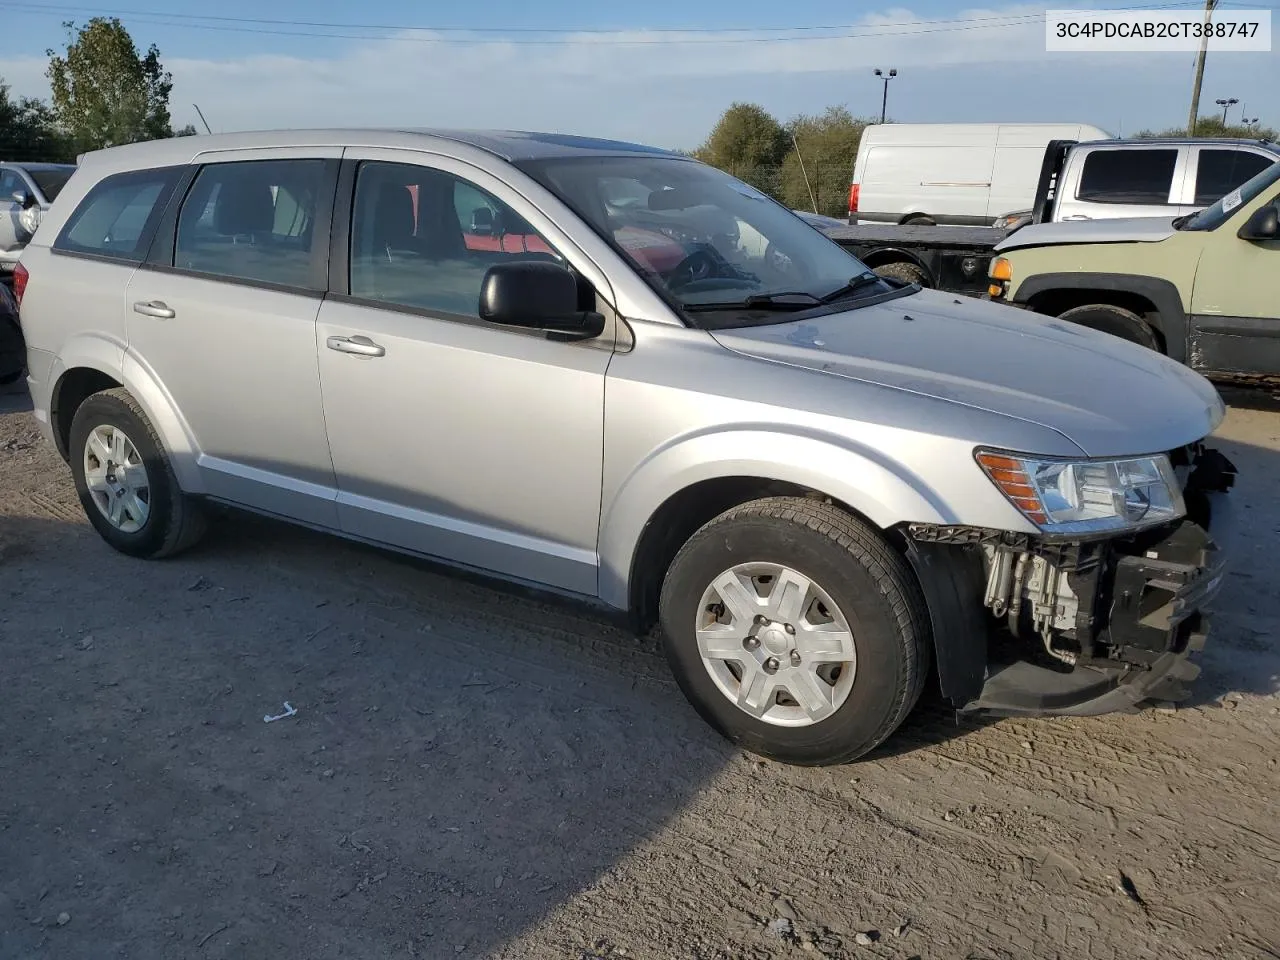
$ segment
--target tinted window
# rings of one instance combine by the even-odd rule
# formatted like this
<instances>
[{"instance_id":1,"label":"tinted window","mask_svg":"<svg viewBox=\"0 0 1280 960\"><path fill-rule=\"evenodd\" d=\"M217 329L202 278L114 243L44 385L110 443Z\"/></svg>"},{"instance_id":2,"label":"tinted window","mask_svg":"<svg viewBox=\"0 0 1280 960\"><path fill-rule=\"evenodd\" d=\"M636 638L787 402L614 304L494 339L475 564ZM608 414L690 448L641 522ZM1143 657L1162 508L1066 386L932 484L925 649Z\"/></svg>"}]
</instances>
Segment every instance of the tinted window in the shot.
<instances>
[{"instance_id":1,"label":"tinted window","mask_svg":"<svg viewBox=\"0 0 1280 960\"><path fill-rule=\"evenodd\" d=\"M1168 204L1178 153L1176 149L1127 149L1123 150L1097 150L1089 152L1086 156L1077 195L1077 199L1102 203L1147 204Z\"/></svg>"},{"instance_id":2,"label":"tinted window","mask_svg":"<svg viewBox=\"0 0 1280 960\"><path fill-rule=\"evenodd\" d=\"M156 223L179 174L179 168L160 168L115 175L106 178L91 189L71 216L53 245L54 249L92 254L129 261L140 261L144 256Z\"/></svg>"},{"instance_id":3,"label":"tinted window","mask_svg":"<svg viewBox=\"0 0 1280 960\"><path fill-rule=\"evenodd\" d=\"M1195 205L1210 205L1235 188L1241 185L1280 159L1276 156L1264 156L1250 151L1226 149L1202 149L1199 153L1194 201Z\"/></svg>"},{"instance_id":4,"label":"tinted window","mask_svg":"<svg viewBox=\"0 0 1280 960\"><path fill-rule=\"evenodd\" d=\"M477 316L480 288L489 265L512 260L559 260L547 243L528 223L503 202L465 180L426 167L380 162L365 162L357 173L350 252L350 294L357 297L459 315Z\"/></svg>"},{"instance_id":5,"label":"tinted window","mask_svg":"<svg viewBox=\"0 0 1280 960\"><path fill-rule=\"evenodd\" d=\"M29 170L30 177L34 180L40 191L48 201L52 203L75 171L73 167L64 169L43 169Z\"/></svg>"},{"instance_id":6,"label":"tinted window","mask_svg":"<svg viewBox=\"0 0 1280 960\"><path fill-rule=\"evenodd\" d=\"M0 170L0 201L7 202L12 201L14 193L20 191L27 192L27 185L18 174L11 170Z\"/></svg>"},{"instance_id":7,"label":"tinted window","mask_svg":"<svg viewBox=\"0 0 1280 960\"><path fill-rule=\"evenodd\" d=\"M322 159L229 162L204 166L196 177L179 214L173 265L181 269L296 288L309 288L317 285L312 247L315 216L326 166Z\"/></svg>"}]
</instances>

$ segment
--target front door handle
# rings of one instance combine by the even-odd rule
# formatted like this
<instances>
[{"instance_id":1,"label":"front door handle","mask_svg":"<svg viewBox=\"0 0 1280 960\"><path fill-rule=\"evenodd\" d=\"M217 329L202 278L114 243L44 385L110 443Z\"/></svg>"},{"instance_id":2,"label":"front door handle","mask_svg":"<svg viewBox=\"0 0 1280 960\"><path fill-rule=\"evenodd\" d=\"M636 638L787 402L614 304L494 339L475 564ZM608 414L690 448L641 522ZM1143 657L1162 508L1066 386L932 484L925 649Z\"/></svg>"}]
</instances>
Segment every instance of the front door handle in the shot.
<instances>
[{"instance_id":1,"label":"front door handle","mask_svg":"<svg viewBox=\"0 0 1280 960\"><path fill-rule=\"evenodd\" d=\"M175 311L167 306L163 301L134 302L133 306L134 312L145 316L162 319L171 319L176 316Z\"/></svg>"},{"instance_id":2,"label":"front door handle","mask_svg":"<svg viewBox=\"0 0 1280 960\"><path fill-rule=\"evenodd\" d=\"M385 355L385 348L364 336L347 337L331 336L326 341L328 348L337 351L367 357L380 357Z\"/></svg>"}]
</instances>

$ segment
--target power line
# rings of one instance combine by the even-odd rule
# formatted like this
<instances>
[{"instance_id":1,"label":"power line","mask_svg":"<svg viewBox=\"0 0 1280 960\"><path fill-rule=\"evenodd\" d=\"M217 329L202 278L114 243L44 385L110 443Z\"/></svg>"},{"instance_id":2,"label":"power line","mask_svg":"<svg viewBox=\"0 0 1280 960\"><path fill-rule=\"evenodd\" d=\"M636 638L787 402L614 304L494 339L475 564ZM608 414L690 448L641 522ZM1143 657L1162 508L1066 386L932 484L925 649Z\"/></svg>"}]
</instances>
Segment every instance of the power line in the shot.
<instances>
[{"instance_id":1,"label":"power line","mask_svg":"<svg viewBox=\"0 0 1280 960\"><path fill-rule=\"evenodd\" d=\"M554 28L440 27L198 15L122 9L110 10L73 5L0 2L0 8L22 13L87 13L92 15L128 17L139 23L191 29L326 39L382 40L442 44L562 45L567 44L604 45L711 44L774 43L888 37L1005 28L1043 20L1043 13L1010 16L898 21L879 24L811 25L788 27L658 28L605 29L597 28ZM767 33L817 32L854 29L860 32L814 36L764 36L699 39L680 36L657 38L628 38L615 35L630 32L648 34ZM425 32L436 34L464 34L468 36L373 36L361 33L316 32L312 30L347 30ZM1168 9L1200 5L1198 0L1181 0L1162 4L1110 9ZM558 34L558 39L513 39L510 34ZM269 29L278 26L306 27L310 30ZM605 39L584 41L583 36L597 36ZM900 27L921 27L925 29L889 29Z\"/></svg>"}]
</instances>

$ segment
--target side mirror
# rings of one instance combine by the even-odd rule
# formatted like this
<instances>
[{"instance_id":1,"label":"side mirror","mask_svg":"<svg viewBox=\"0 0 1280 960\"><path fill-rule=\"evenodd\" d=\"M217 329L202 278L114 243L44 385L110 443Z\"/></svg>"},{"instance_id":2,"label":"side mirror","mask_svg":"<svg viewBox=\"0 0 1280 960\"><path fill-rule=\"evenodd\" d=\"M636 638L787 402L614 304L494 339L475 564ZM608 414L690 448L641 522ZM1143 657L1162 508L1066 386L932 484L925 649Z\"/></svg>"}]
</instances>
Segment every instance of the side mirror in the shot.
<instances>
[{"instance_id":1,"label":"side mirror","mask_svg":"<svg viewBox=\"0 0 1280 960\"><path fill-rule=\"evenodd\" d=\"M1275 204L1270 204L1262 207L1254 212L1238 231L1237 236L1242 239L1252 242L1264 242L1276 240L1280 231L1280 213Z\"/></svg>"},{"instance_id":2,"label":"side mirror","mask_svg":"<svg viewBox=\"0 0 1280 960\"><path fill-rule=\"evenodd\" d=\"M577 277L564 265L542 261L515 261L491 266L484 276L479 297L479 317L486 321L502 325L544 330L584 339L597 336L604 331L605 319L601 314L582 310L579 305L579 289Z\"/></svg>"},{"instance_id":3,"label":"side mirror","mask_svg":"<svg viewBox=\"0 0 1280 960\"><path fill-rule=\"evenodd\" d=\"M37 201L34 195L25 190L17 190L12 195L12 199L19 205L21 209L27 209L35 205Z\"/></svg>"}]
</instances>

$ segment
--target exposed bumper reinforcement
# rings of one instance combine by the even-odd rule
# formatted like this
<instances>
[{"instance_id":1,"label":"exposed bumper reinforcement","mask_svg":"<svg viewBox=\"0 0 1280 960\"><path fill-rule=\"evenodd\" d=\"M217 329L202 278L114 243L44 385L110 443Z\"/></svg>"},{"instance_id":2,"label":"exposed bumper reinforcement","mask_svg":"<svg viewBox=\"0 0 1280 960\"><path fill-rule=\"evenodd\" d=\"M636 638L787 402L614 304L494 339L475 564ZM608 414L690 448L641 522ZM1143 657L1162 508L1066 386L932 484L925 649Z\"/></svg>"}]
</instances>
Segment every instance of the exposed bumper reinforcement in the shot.
<instances>
[{"instance_id":1,"label":"exposed bumper reinforcement","mask_svg":"<svg viewBox=\"0 0 1280 960\"><path fill-rule=\"evenodd\" d=\"M1116 712L1132 712L1150 701L1180 701L1190 695L1187 685L1199 675L1200 667L1188 658L1205 646L1209 621L1203 610L1220 589L1226 567L1217 547L1202 527L1185 520L1155 542L1139 541L1132 552L1117 556L1099 590L1109 619L1103 635L1110 657L1082 660L1068 673L1021 661L988 670L981 692L960 711L1005 716L1061 715L1093 716Z\"/></svg>"}]
</instances>

